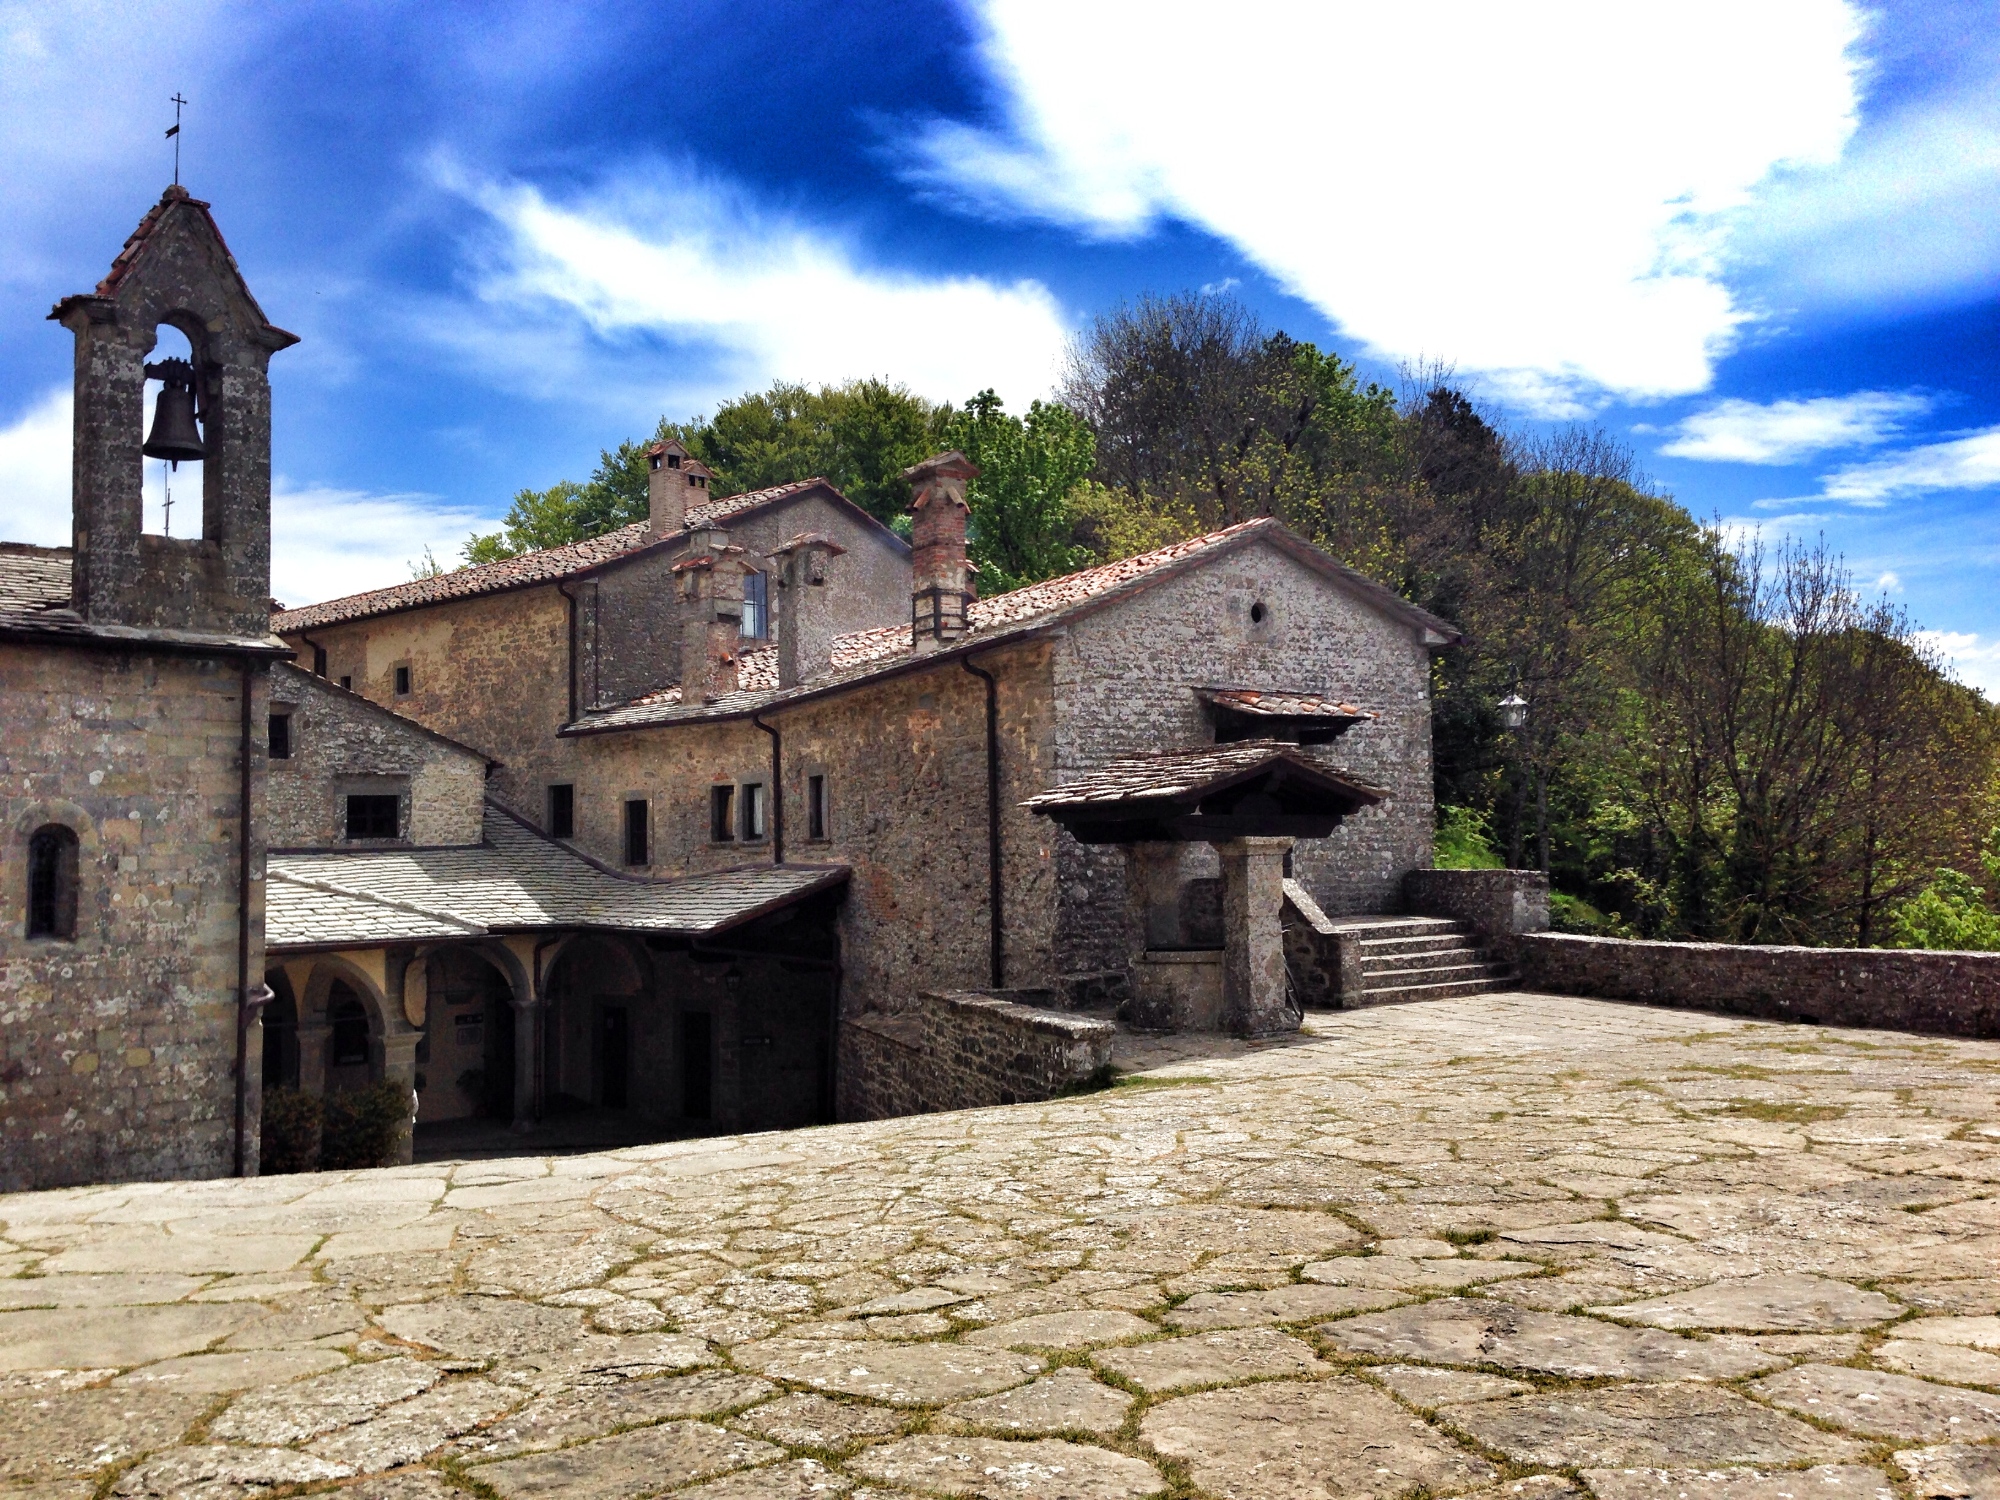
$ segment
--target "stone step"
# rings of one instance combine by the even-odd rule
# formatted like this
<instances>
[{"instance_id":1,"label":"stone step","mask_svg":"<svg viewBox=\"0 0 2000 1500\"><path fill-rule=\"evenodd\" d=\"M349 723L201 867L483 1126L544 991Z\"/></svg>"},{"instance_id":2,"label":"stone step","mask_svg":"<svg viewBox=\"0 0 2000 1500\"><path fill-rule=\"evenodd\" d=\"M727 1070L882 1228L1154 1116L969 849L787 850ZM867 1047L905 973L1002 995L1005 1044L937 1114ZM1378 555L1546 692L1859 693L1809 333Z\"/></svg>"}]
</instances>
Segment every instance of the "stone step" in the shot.
<instances>
[{"instance_id":1,"label":"stone step","mask_svg":"<svg viewBox=\"0 0 2000 1500\"><path fill-rule=\"evenodd\" d=\"M1361 960L1361 970L1366 975L1396 973L1430 968L1466 965L1483 966L1490 962L1482 950L1468 944L1461 947L1404 954L1365 954Z\"/></svg>"},{"instance_id":2,"label":"stone step","mask_svg":"<svg viewBox=\"0 0 2000 1500\"><path fill-rule=\"evenodd\" d=\"M1455 982L1462 979L1490 977L1503 971L1500 966L1478 959L1472 961L1394 970L1364 970L1364 989L1385 986L1402 987L1421 984Z\"/></svg>"},{"instance_id":3,"label":"stone step","mask_svg":"<svg viewBox=\"0 0 2000 1500\"><path fill-rule=\"evenodd\" d=\"M1360 936L1361 940L1368 941L1436 935L1452 935L1465 931L1464 925L1451 919L1419 917L1386 917L1350 917L1333 919L1329 928L1345 936Z\"/></svg>"},{"instance_id":4,"label":"stone step","mask_svg":"<svg viewBox=\"0 0 2000 1500\"><path fill-rule=\"evenodd\" d=\"M1518 985L1518 976L1503 971L1488 977L1469 978L1437 983L1398 985L1366 988L1353 1004L1366 1006L1451 998L1508 989Z\"/></svg>"},{"instance_id":5,"label":"stone step","mask_svg":"<svg viewBox=\"0 0 2000 1500\"><path fill-rule=\"evenodd\" d=\"M1472 935L1463 931L1455 931L1403 938L1360 939L1356 944L1364 959L1377 955L1398 955L1440 951L1452 951L1476 946L1476 941Z\"/></svg>"}]
</instances>

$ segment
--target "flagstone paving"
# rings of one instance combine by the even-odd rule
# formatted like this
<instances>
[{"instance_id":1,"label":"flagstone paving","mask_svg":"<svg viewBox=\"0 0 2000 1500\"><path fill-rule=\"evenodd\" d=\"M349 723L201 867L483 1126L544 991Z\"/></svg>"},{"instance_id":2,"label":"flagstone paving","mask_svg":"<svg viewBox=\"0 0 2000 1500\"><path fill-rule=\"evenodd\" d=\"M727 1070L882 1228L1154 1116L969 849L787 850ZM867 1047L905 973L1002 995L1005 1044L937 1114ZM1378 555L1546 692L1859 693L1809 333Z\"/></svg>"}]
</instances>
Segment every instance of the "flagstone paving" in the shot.
<instances>
[{"instance_id":1,"label":"flagstone paving","mask_svg":"<svg viewBox=\"0 0 2000 1500\"><path fill-rule=\"evenodd\" d=\"M0 1198L0 1500L235 1500L332 1491L348 1499L907 1500L916 1495L1031 1500L1462 1496L1470 1500L2000 1497L2000 1044L1741 1022L1574 999L1496 995L1315 1017L1303 1036L1274 1043L1124 1038L1118 1087L1049 1104L602 1152L234 1182L112 1186Z\"/></svg>"}]
</instances>

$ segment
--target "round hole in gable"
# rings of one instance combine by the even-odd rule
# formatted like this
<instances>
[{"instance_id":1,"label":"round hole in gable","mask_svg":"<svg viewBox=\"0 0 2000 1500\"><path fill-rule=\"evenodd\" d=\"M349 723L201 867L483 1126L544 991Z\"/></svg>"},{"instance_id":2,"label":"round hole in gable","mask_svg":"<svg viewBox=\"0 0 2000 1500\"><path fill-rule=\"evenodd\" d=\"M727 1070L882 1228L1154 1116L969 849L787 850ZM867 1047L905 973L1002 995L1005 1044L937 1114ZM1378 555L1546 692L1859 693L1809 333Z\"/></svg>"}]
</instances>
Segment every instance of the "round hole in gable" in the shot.
<instances>
[{"instance_id":1,"label":"round hole in gable","mask_svg":"<svg viewBox=\"0 0 2000 1500\"><path fill-rule=\"evenodd\" d=\"M1263 601L1256 601L1250 606L1249 617L1253 624L1262 624L1267 616L1267 609Z\"/></svg>"}]
</instances>

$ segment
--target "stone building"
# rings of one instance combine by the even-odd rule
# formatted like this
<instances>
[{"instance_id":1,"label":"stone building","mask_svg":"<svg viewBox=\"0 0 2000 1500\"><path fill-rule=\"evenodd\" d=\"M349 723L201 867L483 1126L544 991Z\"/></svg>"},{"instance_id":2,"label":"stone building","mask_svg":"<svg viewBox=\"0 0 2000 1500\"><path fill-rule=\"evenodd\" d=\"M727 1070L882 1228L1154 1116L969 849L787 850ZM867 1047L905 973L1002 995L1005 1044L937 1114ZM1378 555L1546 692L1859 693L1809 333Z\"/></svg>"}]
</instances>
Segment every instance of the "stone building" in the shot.
<instances>
[{"instance_id":1,"label":"stone building","mask_svg":"<svg viewBox=\"0 0 2000 1500\"><path fill-rule=\"evenodd\" d=\"M1277 926L1285 879L1333 914L1395 910L1404 874L1430 864L1429 652L1452 638L1448 627L1265 520L987 600L975 598L965 548L967 463L953 454L914 469L912 551L819 481L694 505L701 472L682 450L654 451L653 519L613 537L279 615L276 629L331 676L503 758L490 785L510 841L534 829L602 872L658 887L755 871L824 872L828 891L790 920L801 958L823 964L825 1005L794 1003L732 961L748 1005L733 1023L685 1021L700 969L621 968L618 1025L645 1029L652 1104L671 1120L700 1113L739 1126L799 1122L803 1060L814 1056L834 1081L812 1097L813 1118L880 1107L866 1076L882 1064L872 1032L935 992L1004 989L1059 1008L1126 1006L1126 1016L1264 1032L1291 1025ZM611 1042L583 1043L590 1003L546 998L540 1024L511 1030L512 1106L483 1072L486 1106L526 1121L558 1095L592 1104L626 1096L603 1079ZM1203 826L1202 799L1107 839L1077 832L1046 794L1117 765L1199 786L1219 743L1232 747L1207 794L1241 806L1224 833ZM603 634L613 587L626 604L615 643ZM484 685L512 673L502 715ZM791 1075L789 1097L755 1080Z\"/></svg>"},{"instance_id":2,"label":"stone building","mask_svg":"<svg viewBox=\"0 0 2000 1500\"><path fill-rule=\"evenodd\" d=\"M256 1116L244 1059L261 999L264 740L269 665L289 651L269 634L269 357L296 341L265 318L204 205L176 186L146 215L94 292L64 298L50 315L75 338L72 547L0 546L0 1019L0 1190L127 1177L210 1176L256 1168ZM162 374L184 403L178 410L202 457L200 524L186 537L144 530L141 481L145 382ZM147 364L164 327L185 338L192 358Z\"/></svg>"},{"instance_id":3,"label":"stone building","mask_svg":"<svg viewBox=\"0 0 2000 1500\"><path fill-rule=\"evenodd\" d=\"M614 1111L644 1132L787 1127L847 1115L1039 1095L1103 1063L1109 1022L1263 1034L1297 1025L1299 996L1280 921L1288 909L1329 931L1345 916L1395 911L1405 875L1431 863L1429 658L1449 627L1265 520L986 599L966 551L968 461L947 453L913 468L909 544L818 478L718 499L703 466L676 442L652 448L648 520L584 542L273 615L269 599L269 356L294 340L264 320L203 205L174 188L146 218L96 293L57 306L77 345L75 545L63 550L0 544L0 700L5 735L0 1186L255 1171L262 1090L335 1092L393 1079L413 1091L420 1126L482 1116L525 1130L570 1111ZM150 451L203 461L199 535L149 535L142 528L140 410L148 374L165 381ZM187 337L191 359L145 363L162 326Z\"/></svg>"}]
</instances>

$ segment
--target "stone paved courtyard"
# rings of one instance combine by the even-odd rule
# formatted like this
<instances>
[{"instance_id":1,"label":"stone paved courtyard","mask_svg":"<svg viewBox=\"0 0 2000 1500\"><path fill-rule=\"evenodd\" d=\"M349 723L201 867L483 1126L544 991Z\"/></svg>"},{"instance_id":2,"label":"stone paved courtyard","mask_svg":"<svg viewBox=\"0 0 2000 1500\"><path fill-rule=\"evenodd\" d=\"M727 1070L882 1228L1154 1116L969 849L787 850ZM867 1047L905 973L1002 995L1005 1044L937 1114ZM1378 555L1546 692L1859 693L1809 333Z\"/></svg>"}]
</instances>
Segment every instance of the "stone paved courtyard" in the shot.
<instances>
[{"instance_id":1,"label":"stone paved courtyard","mask_svg":"<svg viewBox=\"0 0 2000 1500\"><path fill-rule=\"evenodd\" d=\"M101 1188L0 1198L0 1495L235 1498L309 1487L360 1497L892 1497L1372 1496L1812 1497L2000 1496L2000 1043L1755 1024L1578 1000L1504 995L1319 1017L1286 1045L1132 1043L1118 1088L1053 1104L557 1157L256 1181Z\"/></svg>"}]
</instances>

